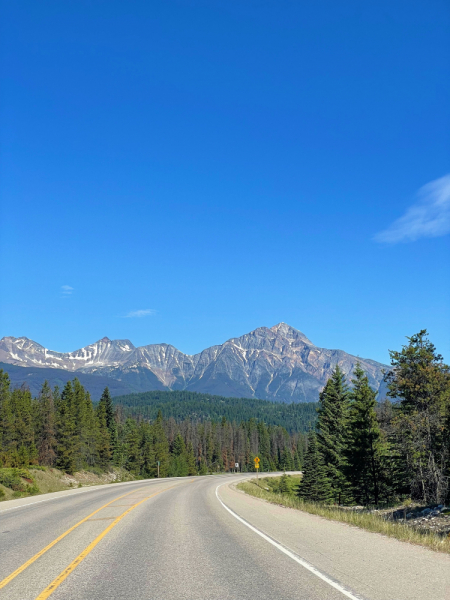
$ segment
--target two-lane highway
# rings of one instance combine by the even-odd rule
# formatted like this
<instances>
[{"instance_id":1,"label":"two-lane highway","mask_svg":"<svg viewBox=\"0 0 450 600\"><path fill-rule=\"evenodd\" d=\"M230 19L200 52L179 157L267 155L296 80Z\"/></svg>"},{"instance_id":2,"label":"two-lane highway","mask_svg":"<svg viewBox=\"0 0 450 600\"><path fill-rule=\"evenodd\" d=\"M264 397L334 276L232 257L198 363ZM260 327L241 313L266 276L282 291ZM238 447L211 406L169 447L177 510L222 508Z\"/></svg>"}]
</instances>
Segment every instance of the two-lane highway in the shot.
<instances>
[{"instance_id":1,"label":"two-lane highway","mask_svg":"<svg viewBox=\"0 0 450 600\"><path fill-rule=\"evenodd\" d=\"M237 475L138 481L125 485L113 485L61 495L41 496L0 504L0 600L68 599L73 600L117 599L180 600L275 599L336 600L362 598L369 600L450 600L450 557L291 510L261 502L234 489L233 483L249 476Z\"/></svg>"}]
</instances>

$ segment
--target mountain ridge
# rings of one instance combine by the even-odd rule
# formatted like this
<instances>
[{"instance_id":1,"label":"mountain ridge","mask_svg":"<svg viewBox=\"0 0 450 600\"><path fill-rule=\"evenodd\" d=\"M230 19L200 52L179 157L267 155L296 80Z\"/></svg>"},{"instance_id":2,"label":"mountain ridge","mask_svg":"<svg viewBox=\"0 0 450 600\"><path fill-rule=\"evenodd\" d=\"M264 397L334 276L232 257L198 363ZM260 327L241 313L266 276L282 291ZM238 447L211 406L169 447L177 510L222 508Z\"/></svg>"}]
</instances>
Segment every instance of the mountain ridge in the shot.
<instances>
[{"instance_id":1,"label":"mountain ridge","mask_svg":"<svg viewBox=\"0 0 450 600\"><path fill-rule=\"evenodd\" d=\"M241 336L232 338L220 345L211 346L194 355L184 354L172 345L164 343L135 347L130 340L111 340L106 336L94 343L72 352L62 353L49 350L26 337L5 337L0 340L0 362L6 363L25 368L49 368L62 369L68 372L96 375L117 380L136 391L165 390L185 390L241 397L253 397L284 402L306 402L317 401L318 395L336 364L340 366L346 375L351 376L358 361L367 373L371 386L383 393L383 369L390 368L371 359L358 358L341 350L328 349L317 347L300 331L282 322L272 327L260 327Z\"/></svg>"}]
</instances>

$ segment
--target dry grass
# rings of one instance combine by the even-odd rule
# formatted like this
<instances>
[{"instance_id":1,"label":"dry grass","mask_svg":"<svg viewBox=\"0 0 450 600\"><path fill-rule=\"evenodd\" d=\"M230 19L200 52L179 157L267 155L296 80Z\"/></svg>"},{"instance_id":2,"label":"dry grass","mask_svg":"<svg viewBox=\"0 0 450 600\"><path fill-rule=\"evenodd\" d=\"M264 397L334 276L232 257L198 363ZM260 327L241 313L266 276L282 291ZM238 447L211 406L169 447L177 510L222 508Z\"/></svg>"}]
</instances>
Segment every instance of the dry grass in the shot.
<instances>
[{"instance_id":1,"label":"dry grass","mask_svg":"<svg viewBox=\"0 0 450 600\"><path fill-rule=\"evenodd\" d=\"M70 489L70 487L61 480L61 472L55 469L49 469L45 471L37 470L31 471L36 482L42 494L49 493Z\"/></svg>"},{"instance_id":2,"label":"dry grass","mask_svg":"<svg viewBox=\"0 0 450 600\"><path fill-rule=\"evenodd\" d=\"M113 472L103 473L98 474L87 471L78 472L73 475L68 475L57 469L40 467L34 469L31 465L28 469L30 475L35 482L38 489L33 492L33 495L57 492L81 487L106 484L134 480L135 478L124 469L115 468ZM10 488L0 484L0 501L5 501L29 495L27 492L15 492Z\"/></svg>"},{"instance_id":3,"label":"dry grass","mask_svg":"<svg viewBox=\"0 0 450 600\"><path fill-rule=\"evenodd\" d=\"M345 523L349 525L361 528L371 532L378 533L406 542L426 547L435 551L450 553L450 538L431 533L423 533L401 523L386 520L376 514L344 510L336 507L304 502L294 495L282 494L276 494L262 487L264 480L260 481L260 485L256 485L256 479L237 484L237 488L248 494L269 502L317 515L328 519Z\"/></svg>"}]
</instances>

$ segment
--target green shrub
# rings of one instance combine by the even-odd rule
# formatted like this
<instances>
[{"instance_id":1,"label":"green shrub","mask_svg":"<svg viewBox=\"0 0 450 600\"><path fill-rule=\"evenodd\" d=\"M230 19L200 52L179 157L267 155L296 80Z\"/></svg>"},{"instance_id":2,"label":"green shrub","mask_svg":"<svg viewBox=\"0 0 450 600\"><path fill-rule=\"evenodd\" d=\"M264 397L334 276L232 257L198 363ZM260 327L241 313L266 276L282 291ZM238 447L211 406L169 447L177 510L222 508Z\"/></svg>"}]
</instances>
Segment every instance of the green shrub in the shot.
<instances>
[{"instance_id":1,"label":"green shrub","mask_svg":"<svg viewBox=\"0 0 450 600\"><path fill-rule=\"evenodd\" d=\"M0 469L0 483L6 487L10 488L15 491L23 491L27 485L22 481L20 473L21 469L6 468L4 469Z\"/></svg>"},{"instance_id":2,"label":"green shrub","mask_svg":"<svg viewBox=\"0 0 450 600\"><path fill-rule=\"evenodd\" d=\"M40 493L40 491L35 481L28 470L23 468L2 468L0 471L0 483L14 491L13 497L17 498L22 496L22 494L33 495ZM23 479L27 479L26 483Z\"/></svg>"},{"instance_id":3,"label":"green shrub","mask_svg":"<svg viewBox=\"0 0 450 600\"><path fill-rule=\"evenodd\" d=\"M0 488L0 500L1 500L5 497L5 493L3 489Z\"/></svg>"},{"instance_id":4,"label":"green shrub","mask_svg":"<svg viewBox=\"0 0 450 600\"><path fill-rule=\"evenodd\" d=\"M40 490L38 486L34 483L30 486L27 486L26 493L29 495L36 495L40 493Z\"/></svg>"}]
</instances>

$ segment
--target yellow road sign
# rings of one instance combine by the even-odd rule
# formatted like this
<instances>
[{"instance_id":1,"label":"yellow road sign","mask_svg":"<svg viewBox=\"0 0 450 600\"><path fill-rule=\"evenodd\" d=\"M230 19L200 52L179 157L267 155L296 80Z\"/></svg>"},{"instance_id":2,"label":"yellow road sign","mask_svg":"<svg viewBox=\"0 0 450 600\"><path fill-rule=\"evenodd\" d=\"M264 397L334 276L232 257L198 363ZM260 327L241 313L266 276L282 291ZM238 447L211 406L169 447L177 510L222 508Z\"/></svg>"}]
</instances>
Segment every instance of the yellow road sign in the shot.
<instances>
[{"instance_id":1,"label":"yellow road sign","mask_svg":"<svg viewBox=\"0 0 450 600\"><path fill-rule=\"evenodd\" d=\"M259 465L260 461L259 457L255 457L254 460L255 466L258 465Z\"/></svg>"}]
</instances>

